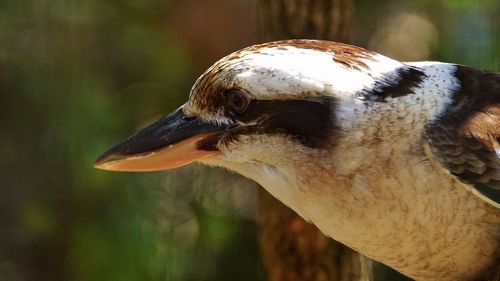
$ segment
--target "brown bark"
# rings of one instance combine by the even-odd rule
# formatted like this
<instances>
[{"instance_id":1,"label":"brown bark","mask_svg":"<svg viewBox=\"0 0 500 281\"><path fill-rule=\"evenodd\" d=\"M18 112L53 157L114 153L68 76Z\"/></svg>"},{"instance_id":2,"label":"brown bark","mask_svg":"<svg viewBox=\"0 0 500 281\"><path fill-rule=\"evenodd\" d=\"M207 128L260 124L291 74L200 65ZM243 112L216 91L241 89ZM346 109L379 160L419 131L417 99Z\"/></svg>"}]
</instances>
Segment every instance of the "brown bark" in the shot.
<instances>
[{"instance_id":1,"label":"brown bark","mask_svg":"<svg viewBox=\"0 0 500 281\"><path fill-rule=\"evenodd\" d=\"M346 42L350 40L352 17L352 0L259 0L257 13L259 28L259 37L265 41L274 40L295 38L322 39Z\"/></svg>"},{"instance_id":2,"label":"brown bark","mask_svg":"<svg viewBox=\"0 0 500 281\"><path fill-rule=\"evenodd\" d=\"M259 209L258 215L259 241L262 259L269 281L363 281L372 280L372 270L371 261L361 255L323 235L316 227L306 222L295 213L261 189L258 205ZM259 0L257 13L259 25L260 39L266 41L294 38L325 39L337 41L348 42L350 37L352 14L352 0Z\"/></svg>"}]
</instances>

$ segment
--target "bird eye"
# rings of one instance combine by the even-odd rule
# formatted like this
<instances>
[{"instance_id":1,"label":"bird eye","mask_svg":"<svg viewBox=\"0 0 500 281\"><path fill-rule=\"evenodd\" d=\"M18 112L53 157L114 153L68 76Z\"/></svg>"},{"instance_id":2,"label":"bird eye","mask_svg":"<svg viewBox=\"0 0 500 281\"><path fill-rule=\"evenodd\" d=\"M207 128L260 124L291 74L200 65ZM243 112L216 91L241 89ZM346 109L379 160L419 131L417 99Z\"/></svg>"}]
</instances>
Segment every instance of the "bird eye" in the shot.
<instances>
[{"instance_id":1,"label":"bird eye","mask_svg":"<svg viewBox=\"0 0 500 281\"><path fill-rule=\"evenodd\" d=\"M232 89L225 92L227 99L227 104L229 108L237 113L243 113L248 107L250 103L250 101L248 97L241 91L236 89Z\"/></svg>"}]
</instances>

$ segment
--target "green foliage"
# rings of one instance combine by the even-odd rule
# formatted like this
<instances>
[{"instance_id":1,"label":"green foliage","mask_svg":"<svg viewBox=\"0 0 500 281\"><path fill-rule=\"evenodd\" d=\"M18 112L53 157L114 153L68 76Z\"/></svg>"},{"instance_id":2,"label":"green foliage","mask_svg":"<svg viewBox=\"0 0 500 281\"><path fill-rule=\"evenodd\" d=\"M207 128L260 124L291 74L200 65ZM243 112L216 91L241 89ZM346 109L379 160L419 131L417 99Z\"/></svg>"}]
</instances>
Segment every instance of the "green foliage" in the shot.
<instances>
[{"instance_id":1,"label":"green foliage","mask_svg":"<svg viewBox=\"0 0 500 281\"><path fill-rule=\"evenodd\" d=\"M22 280L184 280L198 268L191 253L196 251L209 257L211 266L215 268L229 243L239 240L236 233L253 231L255 225L235 219L228 221L213 217L202 207L196 211L208 233L193 238L200 246L178 247L184 238L169 239L168 234L156 224L162 215L152 212L165 198L151 196L148 186L153 185L166 189L164 176L113 174L92 169L92 161L107 148L142 125L147 119L166 113L182 103L186 99L191 82L190 60L183 47L164 23L164 12L170 3L166 1L43 1L5 1L0 4L0 78L2 82L1 149L2 212L6 217L0 226L1 241L0 265L0 280ZM251 270L246 274L256 276L256 253L253 261L232 256L234 263ZM232 276L217 275L214 269L206 268L210 274L198 271L196 280L223 280ZM249 240L243 246L254 252L255 241Z\"/></svg>"}]
</instances>

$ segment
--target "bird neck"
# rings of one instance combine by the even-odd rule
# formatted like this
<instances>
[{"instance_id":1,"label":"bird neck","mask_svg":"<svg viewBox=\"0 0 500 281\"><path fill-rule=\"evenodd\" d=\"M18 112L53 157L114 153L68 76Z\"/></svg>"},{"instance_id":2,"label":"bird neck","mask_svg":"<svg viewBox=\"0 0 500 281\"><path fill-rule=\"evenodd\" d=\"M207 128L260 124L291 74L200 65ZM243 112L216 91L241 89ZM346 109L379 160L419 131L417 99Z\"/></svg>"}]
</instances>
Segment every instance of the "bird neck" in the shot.
<instances>
[{"instance_id":1,"label":"bird neck","mask_svg":"<svg viewBox=\"0 0 500 281\"><path fill-rule=\"evenodd\" d=\"M499 232L500 211L485 203L469 192L462 182L449 178L445 171L419 157L403 153L393 152L391 160L376 154L369 165L359 168L350 174L340 175L327 168L306 169L308 165L316 167L328 166L326 158L312 159L313 163L299 163L293 168L282 169L274 168L272 174L267 180L258 180L268 191L290 207L307 220L315 224L322 232L336 240L417 280L433 281L438 280L470 280L493 265L498 257L499 237L493 234ZM332 154L329 159L335 158Z\"/></svg>"}]
</instances>

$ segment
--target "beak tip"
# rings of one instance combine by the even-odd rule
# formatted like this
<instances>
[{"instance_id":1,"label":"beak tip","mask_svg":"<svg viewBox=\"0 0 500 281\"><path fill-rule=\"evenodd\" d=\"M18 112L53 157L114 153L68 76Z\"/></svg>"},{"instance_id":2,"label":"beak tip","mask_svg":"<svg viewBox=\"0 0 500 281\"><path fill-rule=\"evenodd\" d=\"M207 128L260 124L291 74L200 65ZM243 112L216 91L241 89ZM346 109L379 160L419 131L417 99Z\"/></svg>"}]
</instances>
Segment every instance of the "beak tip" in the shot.
<instances>
[{"instance_id":1,"label":"beak tip","mask_svg":"<svg viewBox=\"0 0 500 281\"><path fill-rule=\"evenodd\" d=\"M106 152L100 156L94 161L93 166L94 168L102 170L109 170L107 163L111 162L114 159L118 158L113 156L115 155L108 152Z\"/></svg>"},{"instance_id":2,"label":"beak tip","mask_svg":"<svg viewBox=\"0 0 500 281\"><path fill-rule=\"evenodd\" d=\"M110 165L110 161L97 161L93 163L93 167L96 169L107 171L121 171L114 168L112 167L114 167L111 163Z\"/></svg>"},{"instance_id":3,"label":"beak tip","mask_svg":"<svg viewBox=\"0 0 500 281\"><path fill-rule=\"evenodd\" d=\"M105 170L105 162L103 161L96 160L93 164L93 168L103 170Z\"/></svg>"},{"instance_id":4,"label":"beak tip","mask_svg":"<svg viewBox=\"0 0 500 281\"><path fill-rule=\"evenodd\" d=\"M97 169L102 169L102 164L104 163L97 161L96 160L93 164L93 167Z\"/></svg>"}]
</instances>

